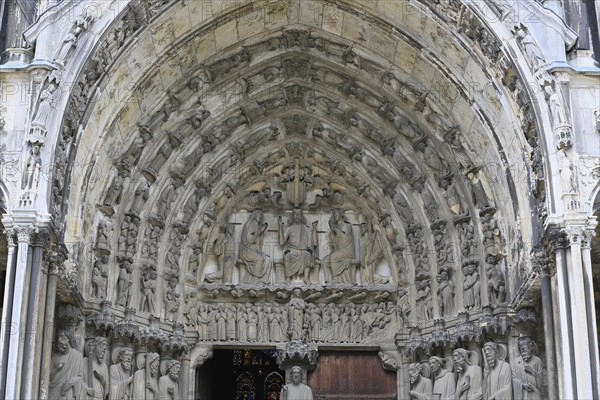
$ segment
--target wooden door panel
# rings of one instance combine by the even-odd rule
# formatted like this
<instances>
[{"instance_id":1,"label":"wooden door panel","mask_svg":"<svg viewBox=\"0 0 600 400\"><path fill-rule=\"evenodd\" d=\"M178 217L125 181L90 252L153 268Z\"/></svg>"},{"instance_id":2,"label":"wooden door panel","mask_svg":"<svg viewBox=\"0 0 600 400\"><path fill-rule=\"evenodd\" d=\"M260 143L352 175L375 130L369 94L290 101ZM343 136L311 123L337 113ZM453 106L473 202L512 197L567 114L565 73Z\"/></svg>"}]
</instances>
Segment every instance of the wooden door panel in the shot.
<instances>
[{"instance_id":1,"label":"wooden door panel","mask_svg":"<svg viewBox=\"0 0 600 400\"><path fill-rule=\"evenodd\" d=\"M373 399L390 400L396 400L397 394L396 373L385 371L382 366L381 361L376 352L355 352L319 351L319 357L317 367L309 376L308 383L313 391L314 400L332 400L336 399L353 400Z\"/></svg>"}]
</instances>

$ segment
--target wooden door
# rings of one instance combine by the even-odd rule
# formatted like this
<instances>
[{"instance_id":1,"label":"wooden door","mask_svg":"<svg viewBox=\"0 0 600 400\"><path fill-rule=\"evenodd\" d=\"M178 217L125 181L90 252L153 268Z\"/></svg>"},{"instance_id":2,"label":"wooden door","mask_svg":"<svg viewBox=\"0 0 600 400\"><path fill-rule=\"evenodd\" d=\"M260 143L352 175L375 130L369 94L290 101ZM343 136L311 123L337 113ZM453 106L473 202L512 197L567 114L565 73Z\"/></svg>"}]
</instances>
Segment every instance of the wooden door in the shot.
<instances>
[{"instance_id":1,"label":"wooden door","mask_svg":"<svg viewBox=\"0 0 600 400\"><path fill-rule=\"evenodd\" d=\"M363 400L370 399L397 400L397 392L396 373L384 370L377 352L359 352L319 351L317 367L309 376L308 383L312 390L314 400Z\"/></svg>"}]
</instances>

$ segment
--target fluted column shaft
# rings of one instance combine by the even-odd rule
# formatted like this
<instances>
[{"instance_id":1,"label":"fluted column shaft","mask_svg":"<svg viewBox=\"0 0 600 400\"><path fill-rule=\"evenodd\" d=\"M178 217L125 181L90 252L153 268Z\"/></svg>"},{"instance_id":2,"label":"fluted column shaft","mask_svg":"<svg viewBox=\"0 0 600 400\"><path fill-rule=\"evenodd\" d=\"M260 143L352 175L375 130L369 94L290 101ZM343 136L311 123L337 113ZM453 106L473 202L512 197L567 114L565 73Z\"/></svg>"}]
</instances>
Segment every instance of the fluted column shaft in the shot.
<instances>
[{"instance_id":1,"label":"fluted column shaft","mask_svg":"<svg viewBox=\"0 0 600 400\"><path fill-rule=\"evenodd\" d=\"M40 320L43 320L43 315L40 311L39 307L40 303L40 297L45 290L42 286L42 262L44 246L49 236L49 231L46 229L40 229L36 234L33 243L33 257L29 277L29 295L28 302L24 308L26 312L25 344L23 360L23 373L21 391L23 398L29 399L34 398L35 388L39 387L39 355L41 351L42 341L39 339L42 334Z\"/></svg>"},{"instance_id":2,"label":"fluted column shaft","mask_svg":"<svg viewBox=\"0 0 600 400\"><path fill-rule=\"evenodd\" d=\"M53 254L50 260L47 281L43 330L43 339L41 360L39 392L39 398L41 398L43 393L47 393L49 380L54 330L54 321L58 278L57 271L58 264L64 261L64 257L61 258L61 254Z\"/></svg>"},{"instance_id":3,"label":"fluted column shaft","mask_svg":"<svg viewBox=\"0 0 600 400\"><path fill-rule=\"evenodd\" d=\"M581 399L590 399L594 398L592 388L592 371L589 344L588 327L588 320L586 312L586 298L582 257L581 250L581 229L566 229L569 236L570 247L567 250L567 265L569 284L569 291L571 303L571 320L574 322L571 327L571 333L573 337L574 359L575 364L577 397Z\"/></svg>"},{"instance_id":4,"label":"fluted column shaft","mask_svg":"<svg viewBox=\"0 0 600 400\"><path fill-rule=\"evenodd\" d=\"M33 232L33 226L15 226L18 240L15 275L13 291L12 318L12 323L13 333L10 335L8 357L8 364L6 380L5 399L16 399L21 398L20 393L20 379L22 368L22 359L24 347L21 338L25 324L22 323L23 307L26 300L26 293L27 285L26 278L28 266L31 260L30 245L31 236Z\"/></svg>"},{"instance_id":5,"label":"fluted column shaft","mask_svg":"<svg viewBox=\"0 0 600 400\"><path fill-rule=\"evenodd\" d=\"M13 237L15 233L12 229L6 230L8 245L6 275L4 291L4 298L2 314L2 321L0 329L0 393L5 393L7 368L9 347L10 335L14 333L12 327L12 308L13 292L16 268L16 244Z\"/></svg>"},{"instance_id":6,"label":"fluted column shaft","mask_svg":"<svg viewBox=\"0 0 600 400\"><path fill-rule=\"evenodd\" d=\"M569 286L567 270L566 249L567 244L564 232L556 232L554 243L556 261L556 301L558 305L558 310L556 343L556 348L562 350L557 352L557 366L559 373L559 385L562 389L559 397L567 399L575 399L574 380L573 344L571 335L569 333L572 325L571 320Z\"/></svg>"},{"instance_id":7,"label":"fluted column shaft","mask_svg":"<svg viewBox=\"0 0 600 400\"><path fill-rule=\"evenodd\" d=\"M583 233L581 250L583 269L584 286L585 288L589 343L592 379L593 398L600 398L600 361L598 351L598 337L596 321L596 315L594 295L592 267L591 254L591 242L594 234L593 230L589 229Z\"/></svg>"}]
</instances>

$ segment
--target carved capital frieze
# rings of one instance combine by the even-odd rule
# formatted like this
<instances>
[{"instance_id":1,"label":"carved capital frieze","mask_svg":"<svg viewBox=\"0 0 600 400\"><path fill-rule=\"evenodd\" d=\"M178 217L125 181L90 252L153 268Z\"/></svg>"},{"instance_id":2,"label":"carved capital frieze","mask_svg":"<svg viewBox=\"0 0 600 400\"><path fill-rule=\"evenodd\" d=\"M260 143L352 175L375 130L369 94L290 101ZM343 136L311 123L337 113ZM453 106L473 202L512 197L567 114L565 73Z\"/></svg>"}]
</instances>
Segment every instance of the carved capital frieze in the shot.
<instances>
[{"instance_id":1,"label":"carved capital frieze","mask_svg":"<svg viewBox=\"0 0 600 400\"><path fill-rule=\"evenodd\" d=\"M566 249L569 245L569 241L567 233L561 229L552 229L548 235L548 239L551 245L556 249Z\"/></svg>"},{"instance_id":2,"label":"carved capital frieze","mask_svg":"<svg viewBox=\"0 0 600 400\"><path fill-rule=\"evenodd\" d=\"M536 272L542 276L553 276L556 272L556 267L555 258L550 249L539 246L535 248L531 255L532 270Z\"/></svg>"},{"instance_id":3,"label":"carved capital frieze","mask_svg":"<svg viewBox=\"0 0 600 400\"><path fill-rule=\"evenodd\" d=\"M59 329L63 329L71 331L74 331L77 325L83 320L83 316L82 312L80 308L74 305L70 304L61 304L57 309L56 319L59 325Z\"/></svg>"},{"instance_id":4,"label":"carved capital frieze","mask_svg":"<svg viewBox=\"0 0 600 400\"><path fill-rule=\"evenodd\" d=\"M132 341L138 338L139 333L140 329L139 325L135 319L136 310L132 308L126 308L124 318L116 323L115 327L112 334L114 338L121 339L130 340Z\"/></svg>"},{"instance_id":5,"label":"carved capital frieze","mask_svg":"<svg viewBox=\"0 0 600 400\"><path fill-rule=\"evenodd\" d=\"M17 240L19 244L30 244L33 236L35 234L36 228L32 225L18 225L14 227L14 230L17 236Z\"/></svg>"},{"instance_id":6,"label":"carved capital frieze","mask_svg":"<svg viewBox=\"0 0 600 400\"><path fill-rule=\"evenodd\" d=\"M445 327L445 321L442 319L436 319L434 322L434 328L429 339L429 345L432 347L436 346L443 347L450 345L451 340L451 336L449 331Z\"/></svg>"},{"instance_id":7,"label":"carved capital frieze","mask_svg":"<svg viewBox=\"0 0 600 400\"><path fill-rule=\"evenodd\" d=\"M473 341L477 340L479 336L479 332L474 322L469 320L469 313L465 311L458 314L458 320L456 324L455 339L463 341Z\"/></svg>"},{"instance_id":8,"label":"carved capital frieze","mask_svg":"<svg viewBox=\"0 0 600 400\"><path fill-rule=\"evenodd\" d=\"M50 228L46 227L40 227L36 229L36 230L33 242L33 246L37 247L41 247L45 246L49 238L51 233Z\"/></svg>"},{"instance_id":9,"label":"carved capital frieze","mask_svg":"<svg viewBox=\"0 0 600 400\"><path fill-rule=\"evenodd\" d=\"M112 311L111 304L109 300L104 300L101 305L101 310L93 313L86 318L87 325L92 325L97 331L107 334L114 328L115 322L115 317Z\"/></svg>"},{"instance_id":10,"label":"carved capital frieze","mask_svg":"<svg viewBox=\"0 0 600 400\"><path fill-rule=\"evenodd\" d=\"M596 235L596 231L588 228L583 230L581 236L581 242L582 248L586 249L590 249L591 247L592 241L593 239Z\"/></svg>"},{"instance_id":11,"label":"carved capital frieze","mask_svg":"<svg viewBox=\"0 0 600 400\"><path fill-rule=\"evenodd\" d=\"M6 239L8 243L9 248L11 247L15 247L16 245L15 239L16 231L14 228L6 228L3 233L6 237Z\"/></svg>"},{"instance_id":12,"label":"carved capital frieze","mask_svg":"<svg viewBox=\"0 0 600 400\"><path fill-rule=\"evenodd\" d=\"M174 353L180 353L184 352L188 350L188 345L185 337L183 331L183 325L178 322L173 322L173 331L169 337L167 341L163 342L162 347Z\"/></svg>"},{"instance_id":13,"label":"carved capital frieze","mask_svg":"<svg viewBox=\"0 0 600 400\"><path fill-rule=\"evenodd\" d=\"M581 246L585 235L586 235L586 231L585 227L577 225L572 225L564 228L564 229L569 246L577 245Z\"/></svg>"}]
</instances>

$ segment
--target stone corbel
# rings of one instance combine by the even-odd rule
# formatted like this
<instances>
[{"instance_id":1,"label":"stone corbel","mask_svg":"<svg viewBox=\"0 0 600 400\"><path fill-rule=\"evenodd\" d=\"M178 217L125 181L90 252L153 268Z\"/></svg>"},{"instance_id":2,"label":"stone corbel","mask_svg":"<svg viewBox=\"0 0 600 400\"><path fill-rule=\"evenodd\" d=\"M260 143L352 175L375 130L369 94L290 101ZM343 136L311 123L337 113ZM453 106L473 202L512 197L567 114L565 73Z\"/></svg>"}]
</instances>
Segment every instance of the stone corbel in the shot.
<instances>
[{"instance_id":1,"label":"stone corbel","mask_svg":"<svg viewBox=\"0 0 600 400\"><path fill-rule=\"evenodd\" d=\"M382 348L378 354L381 359L383 368L386 370L396 372L402 368L402 356L400 352L397 348Z\"/></svg>"},{"instance_id":2,"label":"stone corbel","mask_svg":"<svg viewBox=\"0 0 600 400\"><path fill-rule=\"evenodd\" d=\"M318 351L317 346L308 344L299 340L295 340L285 344L285 347L278 348L277 357L277 363L279 367L288 371L294 366L298 366L302 368L305 373L308 370L312 370L316 367L318 356Z\"/></svg>"},{"instance_id":3,"label":"stone corbel","mask_svg":"<svg viewBox=\"0 0 600 400\"><path fill-rule=\"evenodd\" d=\"M192 349L190 354L191 364L194 368L198 368L204 365L207 361L213 357L213 346L206 345L202 345L196 347Z\"/></svg>"}]
</instances>

